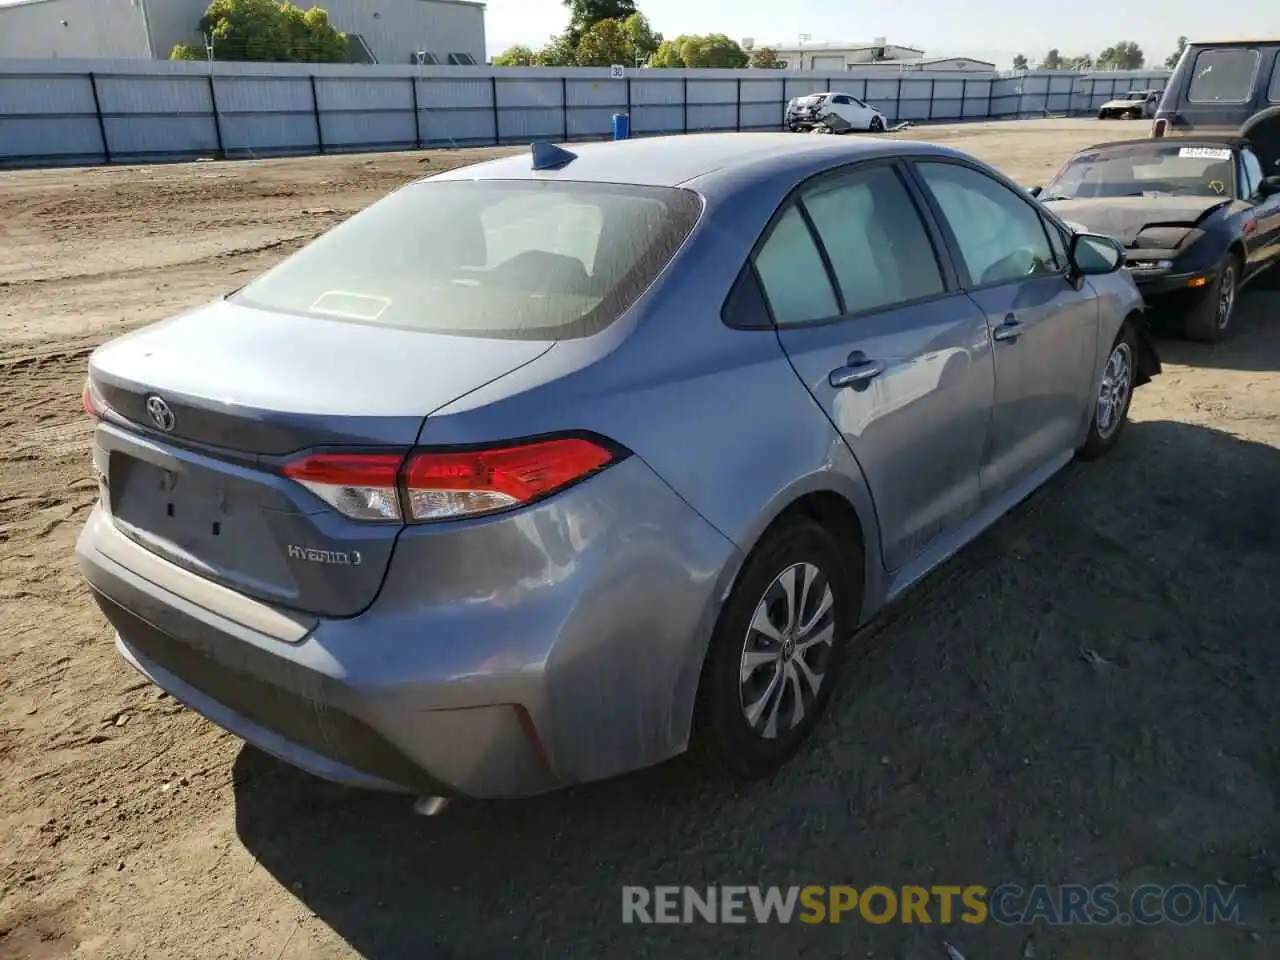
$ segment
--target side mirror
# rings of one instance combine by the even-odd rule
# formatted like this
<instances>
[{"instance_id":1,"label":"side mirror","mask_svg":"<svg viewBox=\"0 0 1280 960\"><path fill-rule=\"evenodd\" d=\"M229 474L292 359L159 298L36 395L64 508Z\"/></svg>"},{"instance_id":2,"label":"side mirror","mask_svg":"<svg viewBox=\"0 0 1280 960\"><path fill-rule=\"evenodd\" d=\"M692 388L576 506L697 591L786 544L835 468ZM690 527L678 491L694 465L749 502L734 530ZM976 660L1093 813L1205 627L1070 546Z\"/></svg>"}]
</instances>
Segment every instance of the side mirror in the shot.
<instances>
[{"instance_id":1,"label":"side mirror","mask_svg":"<svg viewBox=\"0 0 1280 960\"><path fill-rule=\"evenodd\" d=\"M1038 197L1042 193L1043 187L1041 186L1034 186L1029 189L1028 192L1032 197Z\"/></svg>"},{"instance_id":2,"label":"side mirror","mask_svg":"<svg viewBox=\"0 0 1280 960\"><path fill-rule=\"evenodd\" d=\"M1259 191L1262 196L1271 196L1280 193L1280 176L1271 176L1263 179L1259 185Z\"/></svg>"},{"instance_id":3,"label":"side mirror","mask_svg":"<svg viewBox=\"0 0 1280 960\"><path fill-rule=\"evenodd\" d=\"M1120 269L1124 260L1124 251L1118 242L1108 237L1094 234L1076 233L1072 238L1069 249L1069 257L1073 271L1078 276L1101 275L1113 273Z\"/></svg>"}]
</instances>

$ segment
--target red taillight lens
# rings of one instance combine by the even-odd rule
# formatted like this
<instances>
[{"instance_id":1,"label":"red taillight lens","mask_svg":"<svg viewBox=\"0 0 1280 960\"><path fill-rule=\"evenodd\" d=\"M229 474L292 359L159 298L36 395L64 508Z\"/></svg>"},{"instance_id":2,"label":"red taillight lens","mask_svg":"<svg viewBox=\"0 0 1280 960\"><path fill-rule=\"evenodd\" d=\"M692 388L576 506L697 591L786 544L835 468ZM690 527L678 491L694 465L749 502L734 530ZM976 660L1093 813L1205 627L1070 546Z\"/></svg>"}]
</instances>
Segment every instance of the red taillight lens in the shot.
<instances>
[{"instance_id":1,"label":"red taillight lens","mask_svg":"<svg viewBox=\"0 0 1280 960\"><path fill-rule=\"evenodd\" d=\"M1160 118L1153 121L1151 132L1151 138L1164 138L1166 131L1168 122L1166 118Z\"/></svg>"},{"instance_id":2,"label":"red taillight lens","mask_svg":"<svg viewBox=\"0 0 1280 960\"><path fill-rule=\"evenodd\" d=\"M102 418L102 414L93 391L89 380L86 380L82 393L82 406L85 414L94 419L97 420Z\"/></svg>"},{"instance_id":3,"label":"red taillight lens","mask_svg":"<svg viewBox=\"0 0 1280 960\"><path fill-rule=\"evenodd\" d=\"M283 472L343 514L357 520L390 522L437 521L480 515L531 503L601 470L618 459L618 454L604 445L578 436L462 451L416 451L405 460L401 454L313 454L285 466Z\"/></svg>"},{"instance_id":4,"label":"red taillight lens","mask_svg":"<svg viewBox=\"0 0 1280 960\"><path fill-rule=\"evenodd\" d=\"M402 454L318 454L304 457L285 466L283 474L298 482L344 515L357 520L399 522L402 518L397 486L399 469L403 459Z\"/></svg>"},{"instance_id":5,"label":"red taillight lens","mask_svg":"<svg viewBox=\"0 0 1280 960\"><path fill-rule=\"evenodd\" d=\"M421 452L412 455L404 469L404 484L409 518L418 521L446 519L491 512L525 504L544 497L605 467L615 459L615 454L603 446L582 438L562 438L473 451Z\"/></svg>"}]
</instances>

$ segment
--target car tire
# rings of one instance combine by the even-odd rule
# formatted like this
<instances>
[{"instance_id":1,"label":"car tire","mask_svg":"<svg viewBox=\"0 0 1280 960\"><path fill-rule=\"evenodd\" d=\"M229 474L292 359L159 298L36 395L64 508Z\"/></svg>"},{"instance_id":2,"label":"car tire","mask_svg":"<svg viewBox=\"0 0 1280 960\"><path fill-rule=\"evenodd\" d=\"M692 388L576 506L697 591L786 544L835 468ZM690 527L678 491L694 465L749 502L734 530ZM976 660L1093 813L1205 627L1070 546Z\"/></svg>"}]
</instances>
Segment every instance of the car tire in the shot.
<instances>
[{"instance_id":1,"label":"car tire","mask_svg":"<svg viewBox=\"0 0 1280 960\"><path fill-rule=\"evenodd\" d=\"M1116 445L1125 427L1133 394L1138 358L1137 335L1127 320L1121 327L1102 370L1094 397L1094 407L1086 440L1076 453L1079 458L1087 461L1096 460L1108 452Z\"/></svg>"},{"instance_id":2,"label":"car tire","mask_svg":"<svg viewBox=\"0 0 1280 960\"><path fill-rule=\"evenodd\" d=\"M761 778L773 774L802 747L825 710L835 686L843 643L855 626L861 590L855 566L828 532L806 516L785 520L765 536L747 559L714 628L701 678L693 734L694 752L742 778Z\"/></svg>"},{"instance_id":3,"label":"car tire","mask_svg":"<svg viewBox=\"0 0 1280 960\"><path fill-rule=\"evenodd\" d=\"M885 125L883 119L878 115L872 117L869 123L869 131L873 133L883 133L885 129Z\"/></svg>"},{"instance_id":4,"label":"car tire","mask_svg":"<svg viewBox=\"0 0 1280 960\"><path fill-rule=\"evenodd\" d=\"M1108 119L1109 113L1105 110L1099 110L1097 116L1097 120L1104 120Z\"/></svg>"},{"instance_id":5,"label":"car tire","mask_svg":"<svg viewBox=\"0 0 1280 960\"><path fill-rule=\"evenodd\" d=\"M1184 319L1184 333L1189 339L1204 343L1218 343L1228 335L1238 297L1242 263L1239 256L1233 253L1228 255L1198 303L1189 310Z\"/></svg>"},{"instance_id":6,"label":"car tire","mask_svg":"<svg viewBox=\"0 0 1280 960\"><path fill-rule=\"evenodd\" d=\"M1139 111L1130 111L1126 114L1126 118L1130 120L1136 120L1141 119L1142 115Z\"/></svg>"}]
</instances>

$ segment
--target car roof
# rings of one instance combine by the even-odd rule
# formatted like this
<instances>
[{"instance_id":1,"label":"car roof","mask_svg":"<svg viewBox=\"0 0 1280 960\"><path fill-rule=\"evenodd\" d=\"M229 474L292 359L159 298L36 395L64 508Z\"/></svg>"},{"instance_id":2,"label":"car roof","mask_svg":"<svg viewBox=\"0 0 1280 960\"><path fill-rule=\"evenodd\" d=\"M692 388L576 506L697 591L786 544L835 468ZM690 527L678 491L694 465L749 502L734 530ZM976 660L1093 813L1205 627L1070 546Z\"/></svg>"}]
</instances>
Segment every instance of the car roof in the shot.
<instances>
[{"instance_id":1,"label":"car roof","mask_svg":"<svg viewBox=\"0 0 1280 960\"><path fill-rule=\"evenodd\" d=\"M1187 47L1219 47L1242 46L1250 47L1255 46L1280 45L1280 38L1273 37L1257 39L1238 39L1215 41L1194 41L1188 42Z\"/></svg>"},{"instance_id":2,"label":"car roof","mask_svg":"<svg viewBox=\"0 0 1280 960\"><path fill-rule=\"evenodd\" d=\"M965 156L946 147L904 140L806 135L783 133L746 132L679 135L563 145L577 157L562 168L534 171L530 151L440 173L425 180L453 180L516 179L581 181L677 187L699 179L699 187L714 185L717 178L739 178L745 173L765 177L782 174L792 169L810 169L828 159L834 165L889 155L920 154Z\"/></svg>"}]
</instances>

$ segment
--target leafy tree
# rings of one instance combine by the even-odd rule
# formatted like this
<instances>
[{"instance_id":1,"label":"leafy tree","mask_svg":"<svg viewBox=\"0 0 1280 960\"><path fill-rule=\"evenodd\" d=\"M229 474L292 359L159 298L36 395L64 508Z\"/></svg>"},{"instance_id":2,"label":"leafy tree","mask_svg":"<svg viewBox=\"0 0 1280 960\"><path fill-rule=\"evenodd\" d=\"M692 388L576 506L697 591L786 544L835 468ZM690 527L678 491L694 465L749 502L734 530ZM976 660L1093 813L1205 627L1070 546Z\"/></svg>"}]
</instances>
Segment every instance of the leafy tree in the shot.
<instances>
[{"instance_id":1,"label":"leafy tree","mask_svg":"<svg viewBox=\"0 0 1280 960\"><path fill-rule=\"evenodd\" d=\"M664 40L649 60L649 67L654 68L665 68L678 69L686 66L680 51L679 42L675 40Z\"/></svg>"},{"instance_id":2,"label":"leafy tree","mask_svg":"<svg viewBox=\"0 0 1280 960\"><path fill-rule=\"evenodd\" d=\"M195 61L206 60L208 56L207 50L202 46L184 43L179 43L174 46L169 56L169 60L180 60Z\"/></svg>"},{"instance_id":3,"label":"leafy tree","mask_svg":"<svg viewBox=\"0 0 1280 960\"><path fill-rule=\"evenodd\" d=\"M758 69L783 69L785 65L775 49L767 47L760 47L752 50L749 59L749 66Z\"/></svg>"},{"instance_id":4,"label":"leafy tree","mask_svg":"<svg viewBox=\"0 0 1280 960\"><path fill-rule=\"evenodd\" d=\"M1017 54L1013 59L1013 69L1016 71L1024 71L1028 70L1029 66L1028 58L1022 54Z\"/></svg>"},{"instance_id":5,"label":"leafy tree","mask_svg":"<svg viewBox=\"0 0 1280 960\"><path fill-rule=\"evenodd\" d=\"M576 65L576 48L567 33L554 38L534 55L533 65L547 67L564 67Z\"/></svg>"},{"instance_id":6,"label":"leafy tree","mask_svg":"<svg viewBox=\"0 0 1280 960\"><path fill-rule=\"evenodd\" d=\"M568 31L571 42L575 47L584 33L591 25L603 20L624 20L638 12L634 0L563 0L563 5L570 9L570 21Z\"/></svg>"},{"instance_id":7,"label":"leafy tree","mask_svg":"<svg viewBox=\"0 0 1280 960\"><path fill-rule=\"evenodd\" d=\"M1068 69L1083 71L1093 69L1095 64L1092 56L1088 54L1081 54L1067 60L1066 65Z\"/></svg>"},{"instance_id":8,"label":"leafy tree","mask_svg":"<svg viewBox=\"0 0 1280 960\"><path fill-rule=\"evenodd\" d=\"M576 62L578 66L609 66L613 64L633 64L635 60L635 50L621 20L608 19L595 22L584 31L576 49Z\"/></svg>"},{"instance_id":9,"label":"leafy tree","mask_svg":"<svg viewBox=\"0 0 1280 960\"><path fill-rule=\"evenodd\" d=\"M1099 52L1096 63L1098 67L1104 69L1108 68L1118 70L1136 70L1143 67L1145 60L1143 52L1139 46L1133 41L1122 41Z\"/></svg>"},{"instance_id":10,"label":"leafy tree","mask_svg":"<svg viewBox=\"0 0 1280 960\"><path fill-rule=\"evenodd\" d=\"M642 13L636 12L627 17L623 22L623 29L634 51L635 59L647 60L654 54L663 41L662 34L653 30L648 20Z\"/></svg>"},{"instance_id":11,"label":"leafy tree","mask_svg":"<svg viewBox=\"0 0 1280 960\"><path fill-rule=\"evenodd\" d=\"M291 62L348 62L350 58L347 36L330 25L327 12L316 6L305 11L291 3L272 0L213 0L199 23L199 31L211 39L214 58L224 60ZM193 45L178 44L171 53L171 59L205 59L205 50Z\"/></svg>"},{"instance_id":12,"label":"leafy tree","mask_svg":"<svg viewBox=\"0 0 1280 960\"><path fill-rule=\"evenodd\" d=\"M1175 50L1165 61L1165 67L1171 70L1175 68L1187 45L1189 39L1185 36L1178 36Z\"/></svg>"},{"instance_id":13,"label":"leafy tree","mask_svg":"<svg viewBox=\"0 0 1280 960\"><path fill-rule=\"evenodd\" d=\"M749 57L737 42L722 33L705 35L681 35L673 41L664 42L650 60L650 67L682 68L742 68L748 65Z\"/></svg>"},{"instance_id":14,"label":"leafy tree","mask_svg":"<svg viewBox=\"0 0 1280 960\"><path fill-rule=\"evenodd\" d=\"M1065 62L1061 56L1057 48L1051 48L1039 65L1041 69L1050 69L1055 70L1065 68Z\"/></svg>"},{"instance_id":15,"label":"leafy tree","mask_svg":"<svg viewBox=\"0 0 1280 960\"><path fill-rule=\"evenodd\" d=\"M493 65L506 67L525 66L534 66L536 55L532 49L523 45L514 45L493 58Z\"/></svg>"}]
</instances>

